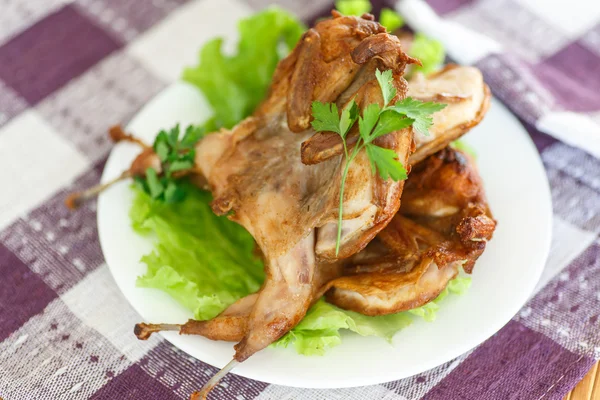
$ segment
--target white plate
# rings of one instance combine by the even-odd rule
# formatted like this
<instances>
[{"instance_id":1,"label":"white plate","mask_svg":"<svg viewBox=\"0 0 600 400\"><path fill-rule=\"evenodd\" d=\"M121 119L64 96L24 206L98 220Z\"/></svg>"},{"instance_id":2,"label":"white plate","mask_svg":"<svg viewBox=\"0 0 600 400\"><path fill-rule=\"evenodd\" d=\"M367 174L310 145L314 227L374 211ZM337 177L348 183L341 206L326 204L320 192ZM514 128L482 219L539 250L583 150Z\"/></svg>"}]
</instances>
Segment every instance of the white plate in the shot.
<instances>
[{"instance_id":1,"label":"white plate","mask_svg":"<svg viewBox=\"0 0 600 400\"><path fill-rule=\"evenodd\" d=\"M549 249L551 234L551 199L546 175L537 151L525 130L510 112L495 99L484 121L464 138L477 152L479 166L492 210L499 223L493 238L474 270L471 288L466 295L446 297L435 322L417 321L396 335L392 345L377 337L363 337L350 333L344 334L342 344L321 357L307 357L296 354L293 349L265 349L234 369L235 374L270 383L309 388L336 388L376 384L408 377L442 364L477 346L504 326L518 311L530 296L541 274ZM101 245L107 262L118 285L128 300L145 321L179 323L185 321L193 315L161 291L135 287L136 277L144 273L146 267L138 261L153 248L150 240L139 236L131 229L128 214L132 198L129 183L123 182L101 195L98 206L98 226ZM182 82L168 88L148 104L130 123L127 130L151 142L160 128L168 128L178 121L183 125L200 122L209 116L208 105L197 90ZM233 357L232 343L211 341L201 337L180 335L168 331L164 337L183 351L216 367L222 367ZM115 177L127 168L140 149L130 144L119 144L110 155L102 177L103 182Z\"/></svg>"}]
</instances>

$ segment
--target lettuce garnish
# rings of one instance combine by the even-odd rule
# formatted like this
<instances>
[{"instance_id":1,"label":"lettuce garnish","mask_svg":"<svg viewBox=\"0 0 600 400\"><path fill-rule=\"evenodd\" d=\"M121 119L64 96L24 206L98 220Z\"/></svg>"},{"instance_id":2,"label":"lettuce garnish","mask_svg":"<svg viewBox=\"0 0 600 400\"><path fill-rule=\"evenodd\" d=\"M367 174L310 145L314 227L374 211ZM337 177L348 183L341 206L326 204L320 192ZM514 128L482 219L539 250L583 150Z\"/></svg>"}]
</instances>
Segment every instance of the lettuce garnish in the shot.
<instances>
[{"instance_id":1,"label":"lettuce garnish","mask_svg":"<svg viewBox=\"0 0 600 400\"><path fill-rule=\"evenodd\" d=\"M445 51L443 46L440 42L425 35L423 33L417 32L414 37L412 44L408 52L410 56L414 57L420 60L423 66L413 66L413 71L418 71L427 74L439 69L443 63L445 58Z\"/></svg>"},{"instance_id":2,"label":"lettuce garnish","mask_svg":"<svg viewBox=\"0 0 600 400\"><path fill-rule=\"evenodd\" d=\"M147 265L147 272L137 280L138 286L163 290L185 307L193 311L195 319L202 320L212 318L238 299L258 290L264 278L263 265L259 258L253 254L254 240L244 228L222 216L215 215L210 207L211 196L209 192L200 190L188 183L183 183L187 196L183 201L176 203L167 203L156 200L136 186L134 201L130 211L130 216L134 229L141 234L153 234L155 239L154 251L144 256L141 261Z\"/></svg>"},{"instance_id":3,"label":"lettuce garnish","mask_svg":"<svg viewBox=\"0 0 600 400\"><path fill-rule=\"evenodd\" d=\"M448 285L436 299L418 308L394 314L379 316L368 316L358 313L341 309L326 302L322 299L310 308L303 320L291 331L274 344L274 346L288 347L291 343L299 354L308 355L323 355L327 349L337 346L341 343L340 329L346 329L352 331L362 336L378 336L391 343L393 337L397 332L411 324L413 320L412 316L418 316L429 322L434 321L441 302L449 293L461 295L470 287L471 277L459 276L450 281Z\"/></svg>"},{"instance_id":4,"label":"lettuce garnish","mask_svg":"<svg viewBox=\"0 0 600 400\"><path fill-rule=\"evenodd\" d=\"M271 7L248 18L240 20L238 27L240 40L235 54L227 55L222 52L223 38L216 38L206 43L199 53L199 65L184 69L183 79L197 86L202 92L214 110L214 128L230 128L252 113L257 106L265 97L275 68L280 59L284 58L295 45L306 29L304 25L292 15L278 7Z\"/></svg>"}]
</instances>

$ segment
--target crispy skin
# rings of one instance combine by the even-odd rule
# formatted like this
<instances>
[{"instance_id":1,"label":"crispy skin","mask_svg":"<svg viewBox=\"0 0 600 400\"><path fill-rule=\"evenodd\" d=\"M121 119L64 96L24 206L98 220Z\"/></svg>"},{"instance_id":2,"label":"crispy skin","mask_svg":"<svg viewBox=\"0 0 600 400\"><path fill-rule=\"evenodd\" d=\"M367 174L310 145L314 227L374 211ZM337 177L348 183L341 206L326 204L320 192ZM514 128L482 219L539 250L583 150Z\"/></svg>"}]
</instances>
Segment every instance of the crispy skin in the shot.
<instances>
[{"instance_id":1,"label":"crispy skin","mask_svg":"<svg viewBox=\"0 0 600 400\"><path fill-rule=\"evenodd\" d=\"M334 13L334 18L320 22L305 34L291 54L278 65L268 97L253 115L232 129L209 135L196 146L197 172L204 177L214 196L212 208L219 215L227 214L252 234L265 259L266 279L249 314L245 334L236 347L235 360L242 361L281 337L301 320L314 299L318 263L331 263L360 251L391 219L397 211L404 182L384 181L370 173L370 165L365 154L359 154L350 167L346 185L340 254L335 256L335 235L341 171L345 164L340 156L314 166L305 166L300 159L300 144L316 133L310 128L310 105L313 100L338 102L340 107L354 97L361 109L374 102L382 103L381 93L374 75L375 69L391 69L398 99L404 98L408 89L406 82L402 77L406 63L415 62L402 51L399 41L370 18L347 17ZM395 151L402 162L406 162L412 150L412 130L406 129L378 138L377 144Z\"/></svg>"},{"instance_id":2,"label":"crispy skin","mask_svg":"<svg viewBox=\"0 0 600 400\"><path fill-rule=\"evenodd\" d=\"M365 315L374 316L395 313L415 308L425 304L434 299L441 293L451 279L455 277L461 262L450 263L440 268L429 259L423 258L420 263L415 263L413 267L409 272L401 273L388 271L384 272L374 272L365 274L359 278L349 276L340 278L334 282L332 289L326 295L327 301L342 308L359 312ZM407 265L404 259L397 262L403 267Z\"/></svg>"},{"instance_id":3,"label":"crispy skin","mask_svg":"<svg viewBox=\"0 0 600 400\"><path fill-rule=\"evenodd\" d=\"M360 18L343 16L335 11L331 13L333 18L322 21L305 33L291 54L280 63L275 72L269 95L264 103L260 106L255 114L286 114L289 131L300 133L310 128L311 114L311 105L313 101L332 102L349 86L360 69L360 65L373 57L365 57L362 63L353 60L352 53L364 39L376 34L386 32L385 28L373 20L368 14Z\"/></svg>"},{"instance_id":4,"label":"crispy skin","mask_svg":"<svg viewBox=\"0 0 600 400\"><path fill-rule=\"evenodd\" d=\"M434 124L430 130L430 136L415 135L416 152L409 157L409 164L413 165L445 147L477 125L486 114L491 96L490 90L484 82L480 71L473 67L461 66L449 64L439 71L427 76L417 73L409 82L407 96L424 101L430 101L446 103L447 107L433 115ZM344 151L341 139L338 135L333 133L321 132L302 143L302 162L308 165L318 164L338 155ZM353 146L359 136L351 134L347 140L348 146Z\"/></svg>"},{"instance_id":5,"label":"crispy skin","mask_svg":"<svg viewBox=\"0 0 600 400\"><path fill-rule=\"evenodd\" d=\"M411 164L415 164L442 149L480 123L487 112L491 97L491 93L488 86L484 83L481 72L474 67L460 66L453 64L448 64L441 70L426 77L419 72L410 80L408 96L424 101L436 101L446 103L447 107L433 115L433 125L430 130L430 136L415 135L417 149L410 159Z\"/></svg>"},{"instance_id":6,"label":"crispy skin","mask_svg":"<svg viewBox=\"0 0 600 400\"><path fill-rule=\"evenodd\" d=\"M392 221L364 251L354 256L351 263L345 267L344 276L330 282L331 289L326 293L327 300L340 307L369 315L382 315L411 309L422 305L437 297L462 266L466 272L471 273L477 259L484 251L487 241L491 239L496 224L488 207L482 183L474 165L465 154L447 147L414 167L405 187L401 209Z\"/></svg>"}]
</instances>

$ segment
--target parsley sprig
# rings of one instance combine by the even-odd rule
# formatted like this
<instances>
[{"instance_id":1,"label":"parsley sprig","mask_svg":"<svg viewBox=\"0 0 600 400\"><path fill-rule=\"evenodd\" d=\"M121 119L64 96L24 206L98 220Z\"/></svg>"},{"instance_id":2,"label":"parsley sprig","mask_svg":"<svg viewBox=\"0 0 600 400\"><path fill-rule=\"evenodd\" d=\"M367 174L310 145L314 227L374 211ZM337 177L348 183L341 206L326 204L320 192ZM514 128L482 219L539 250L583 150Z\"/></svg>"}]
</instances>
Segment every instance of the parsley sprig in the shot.
<instances>
[{"instance_id":1,"label":"parsley sprig","mask_svg":"<svg viewBox=\"0 0 600 400\"><path fill-rule=\"evenodd\" d=\"M398 155L394 150L381 147L374 143L375 139L392 132L412 126L415 131L421 134L428 135L428 129L432 124L432 114L444 108L445 104L430 102L423 102L410 98L391 104L397 93L392 81L392 70L382 71L376 70L376 77L381 90L384 103L383 109L376 103L368 105L360 116L357 104L353 99L343 108L340 115L337 105L333 103L323 103L316 101L312 103L313 129L318 132L323 131L335 132L341 137L346 161L341 178L336 246L336 257L339 253L343 212L344 188L350 165L363 148L366 152L371 166L372 174L378 172L381 178L385 180L390 178L395 181L407 179L407 171L398 159ZM347 135L358 119L359 137L352 150L348 149Z\"/></svg>"},{"instance_id":2,"label":"parsley sprig","mask_svg":"<svg viewBox=\"0 0 600 400\"><path fill-rule=\"evenodd\" d=\"M145 177L136 177L136 181L142 188L147 193L154 199L161 200L170 203L181 201L185 196L185 192L178 183L177 179L194 166L195 151L194 147L200 138L204 136L206 130L201 126L195 126L191 125L187 127L181 140L179 123L168 131L161 130L154 141L153 148L161 162L161 173L159 174L154 168L150 167L146 169Z\"/></svg>"}]
</instances>

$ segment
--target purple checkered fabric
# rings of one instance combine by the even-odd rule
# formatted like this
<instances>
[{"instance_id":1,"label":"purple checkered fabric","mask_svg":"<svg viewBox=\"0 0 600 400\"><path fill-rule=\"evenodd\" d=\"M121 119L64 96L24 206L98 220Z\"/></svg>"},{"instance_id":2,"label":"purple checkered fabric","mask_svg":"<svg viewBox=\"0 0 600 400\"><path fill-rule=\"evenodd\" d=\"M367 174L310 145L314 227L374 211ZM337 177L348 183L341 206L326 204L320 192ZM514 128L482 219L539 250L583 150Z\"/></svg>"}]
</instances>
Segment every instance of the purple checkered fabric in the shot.
<instances>
[{"instance_id":1,"label":"purple checkered fabric","mask_svg":"<svg viewBox=\"0 0 600 400\"><path fill-rule=\"evenodd\" d=\"M234 35L236 20L270 3L264 0L0 0L0 271L0 397L4 399L183 399L205 382L216 369L186 355L158 336L140 344L131 333L131 326L140 319L117 288L108 271L98 243L95 202L71 213L61 205L66 192L97 183L110 147L105 134L108 125L127 122L143 104L180 76L181 68L194 62L199 45L215 35ZM414 377L381 385L339 390L311 390L269 385L229 374L213 394L215 399L241 400L248 399L561 399L600 357L600 162L596 157L600 142L600 2L579 0L549 4L541 0L429 0L429 5L449 23L478 32L499 45L500 51L478 52L481 57L470 60L482 70L495 95L507 103L525 124L542 156L551 185L554 208L553 245L538 291L506 327L480 346L450 362ZM287 0L280 2L308 22L327 13L332 4L325 0L297 1ZM453 44L451 57L461 59Z\"/></svg>"}]
</instances>

